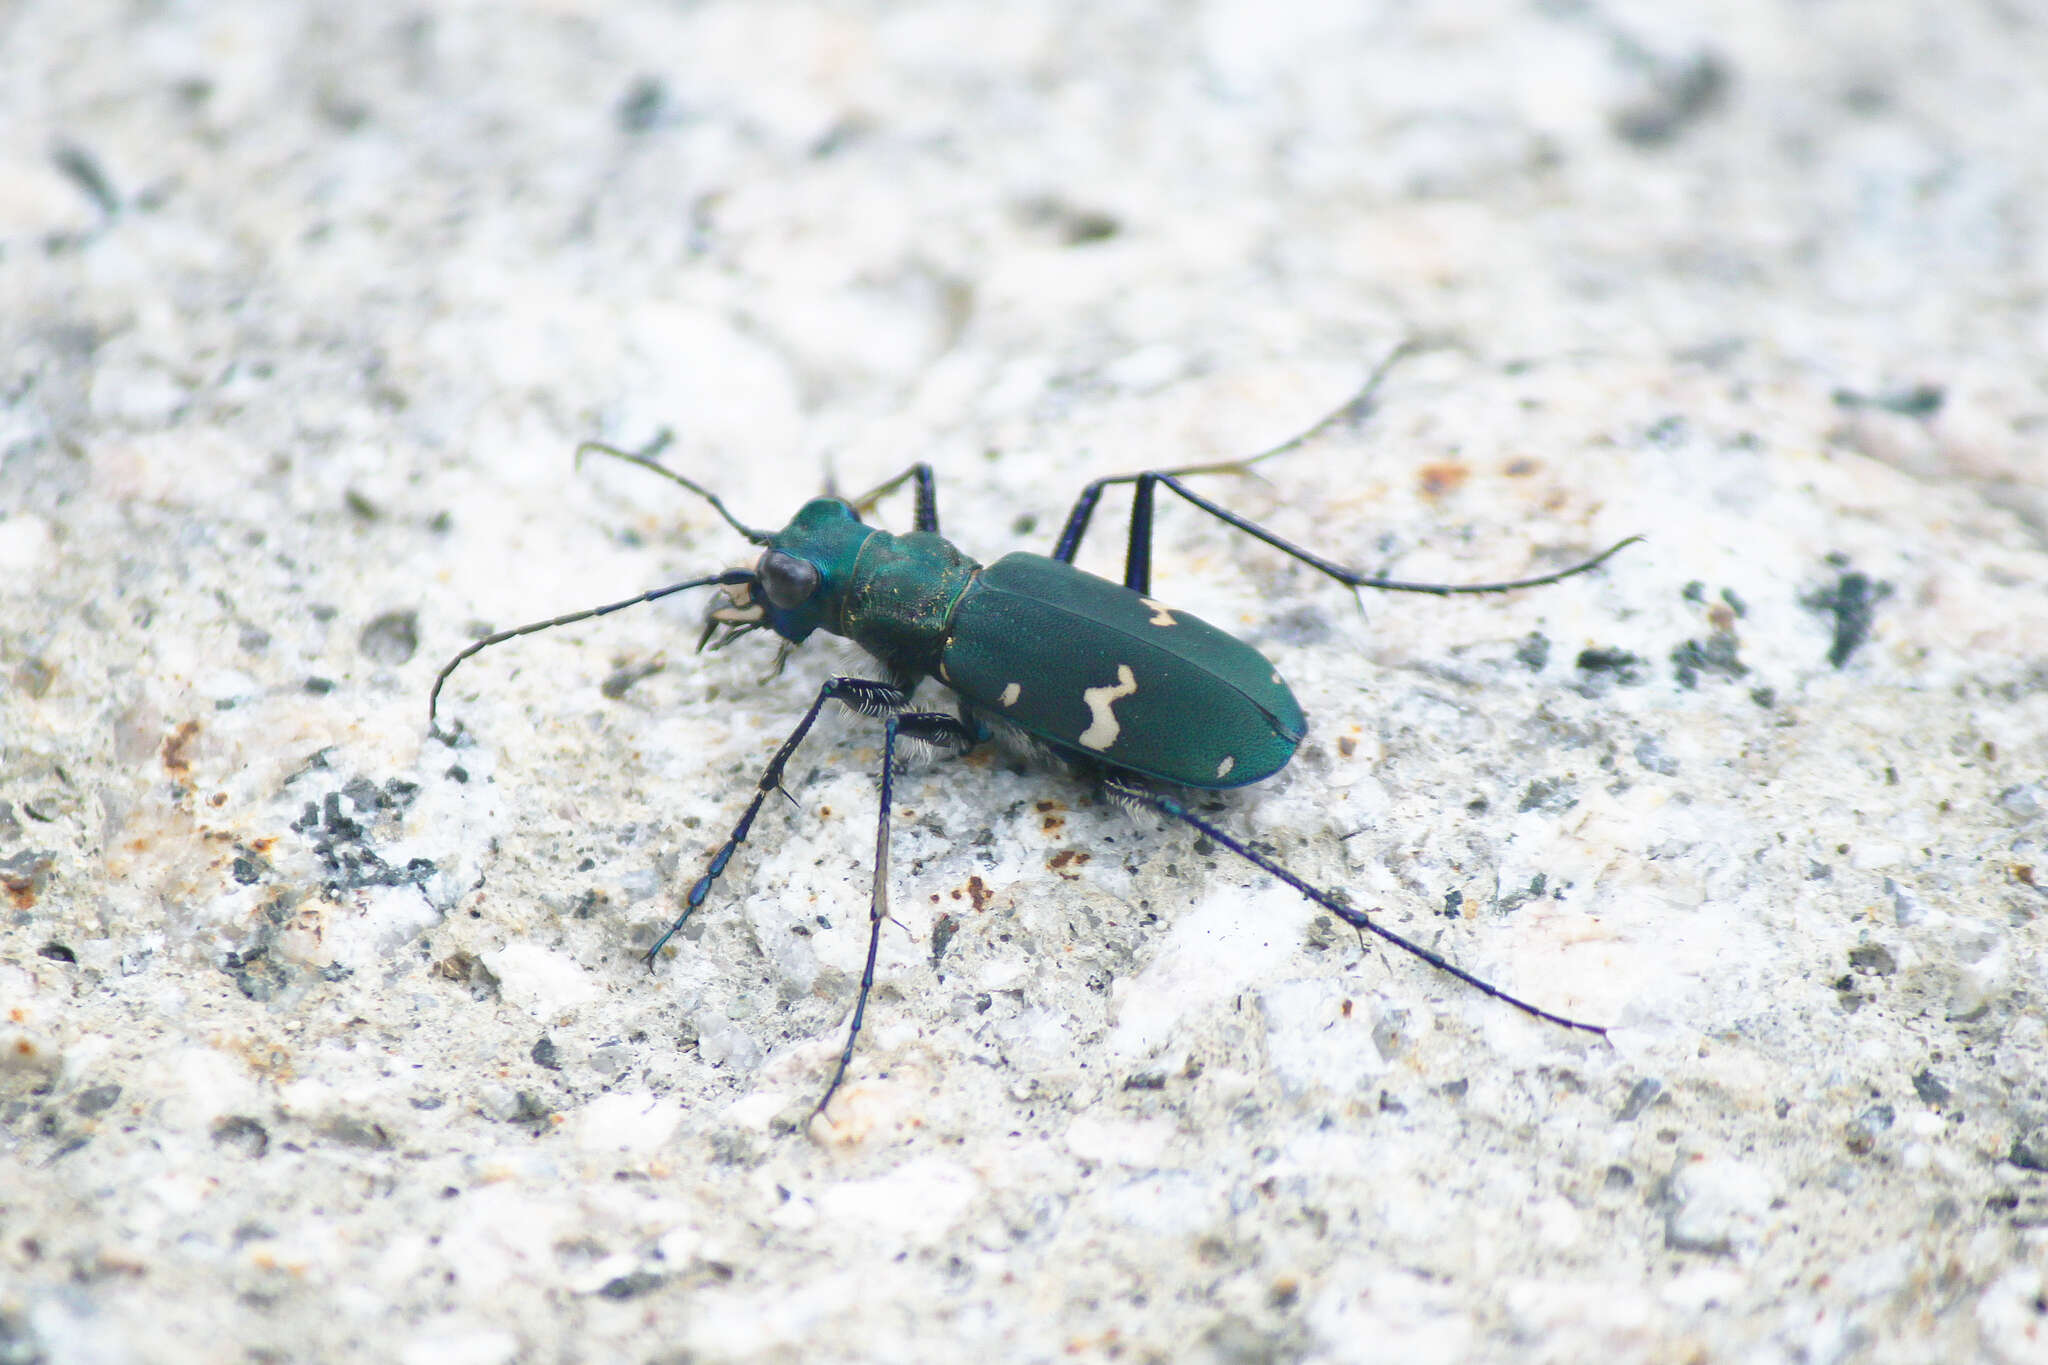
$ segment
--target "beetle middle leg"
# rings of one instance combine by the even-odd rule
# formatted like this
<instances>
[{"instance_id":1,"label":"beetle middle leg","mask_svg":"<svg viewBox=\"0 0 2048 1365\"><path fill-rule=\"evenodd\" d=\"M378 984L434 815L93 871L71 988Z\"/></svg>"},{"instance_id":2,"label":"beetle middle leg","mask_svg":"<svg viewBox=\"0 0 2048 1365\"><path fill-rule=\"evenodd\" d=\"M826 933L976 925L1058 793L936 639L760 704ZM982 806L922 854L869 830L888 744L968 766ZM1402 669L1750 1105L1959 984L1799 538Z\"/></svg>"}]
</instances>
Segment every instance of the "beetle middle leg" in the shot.
<instances>
[{"instance_id":1,"label":"beetle middle leg","mask_svg":"<svg viewBox=\"0 0 2048 1365\"><path fill-rule=\"evenodd\" d=\"M1377 393L1387 375L1405 358L1432 347L1430 341L1408 340L1399 345L1376 367L1363 386L1342 404L1293 437L1251 456L1146 473L1107 476L1091 481L1079 495L1064 525L1050 557L1071 564L1106 487L1126 483L1139 484L1133 507L1125 585L1143 593L1149 588L1152 481L1200 474L1248 472L1252 465L1292 452L1336 426L1360 423L1375 410ZM1249 525L1213 508L1227 521L1249 530Z\"/></svg>"},{"instance_id":2,"label":"beetle middle leg","mask_svg":"<svg viewBox=\"0 0 2048 1365\"><path fill-rule=\"evenodd\" d=\"M1630 535L1587 559L1551 573L1511 580L1471 584L1446 584L1396 580L1360 572L1327 559L1289 541L1189 489L1179 480L1178 471L1145 473L1129 477L1135 484L1124 586L1143 595L1150 592L1151 529L1153 490L1163 485L1203 511L1349 587L1423 593L1441 596L1503 592L1550 584L1589 571L1643 537Z\"/></svg>"},{"instance_id":3,"label":"beetle middle leg","mask_svg":"<svg viewBox=\"0 0 2048 1365\"><path fill-rule=\"evenodd\" d=\"M967 720L948 713L909 711L910 691L891 682L837 675L822 684L810 707L770 760L744 813L688 894L681 914L646 953L644 960L651 965L664 947L702 905L739 846L745 841L768 795L780 789L785 767L829 701L837 701L861 713L884 718L884 740L880 779L880 799L870 904L870 930L865 962L846 1043L828 1086L812 1113L822 1113L846 1076L873 986L882 923L888 918L888 878L894 755L899 738L966 752L983 738Z\"/></svg>"},{"instance_id":4,"label":"beetle middle leg","mask_svg":"<svg viewBox=\"0 0 2048 1365\"><path fill-rule=\"evenodd\" d=\"M1051 557L1071 564L1106 487L1130 482L1134 487L1126 550L1124 586L1142 595L1150 594L1153 513L1156 489L1163 485L1199 509L1349 587L1414 592L1438 595L1494 593L1550 584L1590 570L1642 537L1630 536L1586 560L1551 573L1512 580L1472 584L1445 584L1404 581L1363 573L1307 550L1190 489L1181 479L1189 475L1244 471L1251 465L1295 449L1337 424L1358 421L1371 413L1380 383L1395 364L1424 346L1413 342L1401 345L1382 362L1358 394L1300 434L1270 449L1242 459L1174 469L1102 477L1087 484L1070 512Z\"/></svg>"},{"instance_id":5,"label":"beetle middle leg","mask_svg":"<svg viewBox=\"0 0 2048 1365\"><path fill-rule=\"evenodd\" d=\"M893 716L909 706L909 691L891 682L837 675L825 681L808 710L768 763L741 818L689 892L680 915L645 954L644 959L651 967L660 951L700 907L740 844L744 842L768 795L781 789L781 779L787 764L827 703L835 700L867 715Z\"/></svg>"},{"instance_id":6,"label":"beetle middle leg","mask_svg":"<svg viewBox=\"0 0 2048 1365\"><path fill-rule=\"evenodd\" d=\"M879 807L874 865L872 870L869 937L862 974L846 1041L826 1090L812 1111L813 1118L823 1113L847 1075L873 985L882 925L888 917L888 888L894 753L899 737L964 751L978 742L964 721L946 713L905 711L886 717L879 785Z\"/></svg>"}]
</instances>

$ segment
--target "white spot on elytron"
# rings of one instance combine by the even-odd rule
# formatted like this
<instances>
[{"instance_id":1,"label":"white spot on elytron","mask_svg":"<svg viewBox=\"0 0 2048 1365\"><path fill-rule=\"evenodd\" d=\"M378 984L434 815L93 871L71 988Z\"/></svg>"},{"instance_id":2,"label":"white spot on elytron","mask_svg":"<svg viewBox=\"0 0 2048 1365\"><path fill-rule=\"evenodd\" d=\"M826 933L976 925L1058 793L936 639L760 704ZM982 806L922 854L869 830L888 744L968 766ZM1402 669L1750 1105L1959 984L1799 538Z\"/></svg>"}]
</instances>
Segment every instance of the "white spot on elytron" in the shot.
<instances>
[{"instance_id":1,"label":"white spot on elytron","mask_svg":"<svg viewBox=\"0 0 2048 1365\"><path fill-rule=\"evenodd\" d=\"M1169 607L1150 598L1140 597L1141 604L1154 613L1148 623L1155 626L1171 626L1177 623Z\"/></svg>"},{"instance_id":2,"label":"white spot on elytron","mask_svg":"<svg viewBox=\"0 0 2048 1365\"><path fill-rule=\"evenodd\" d=\"M1081 746L1102 752L1116 742L1121 727L1112 710L1114 702L1137 692L1137 684L1132 670L1128 664L1118 664L1117 669L1118 681L1115 685L1085 689L1082 696L1091 713L1091 724L1076 739Z\"/></svg>"},{"instance_id":3,"label":"white spot on elytron","mask_svg":"<svg viewBox=\"0 0 2048 1365\"><path fill-rule=\"evenodd\" d=\"M1234 767L1235 759L1233 755L1226 755L1218 765L1215 775L1219 780L1227 776Z\"/></svg>"},{"instance_id":4,"label":"white spot on elytron","mask_svg":"<svg viewBox=\"0 0 2048 1365\"><path fill-rule=\"evenodd\" d=\"M1000 705L1006 708L1015 705L1021 694L1021 685L1015 682L1007 684L1000 697Z\"/></svg>"},{"instance_id":5,"label":"white spot on elytron","mask_svg":"<svg viewBox=\"0 0 2048 1365\"><path fill-rule=\"evenodd\" d=\"M1275 686L1285 686L1279 673L1275 670L1272 674L1272 681Z\"/></svg>"}]
</instances>

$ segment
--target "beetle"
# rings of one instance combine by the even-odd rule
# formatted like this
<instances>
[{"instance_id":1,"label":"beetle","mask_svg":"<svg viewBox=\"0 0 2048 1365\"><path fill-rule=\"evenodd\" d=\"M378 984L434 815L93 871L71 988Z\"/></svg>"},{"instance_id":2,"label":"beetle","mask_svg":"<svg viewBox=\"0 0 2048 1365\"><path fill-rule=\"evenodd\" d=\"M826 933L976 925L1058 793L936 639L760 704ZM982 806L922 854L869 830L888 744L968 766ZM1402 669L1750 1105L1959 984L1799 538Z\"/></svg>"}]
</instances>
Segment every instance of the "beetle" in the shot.
<instances>
[{"instance_id":1,"label":"beetle","mask_svg":"<svg viewBox=\"0 0 2048 1365\"><path fill-rule=\"evenodd\" d=\"M919 462L858 500L827 495L807 501L779 531L756 530L737 519L714 493L644 454L586 442L577 453L603 453L646 468L698 496L761 552L755 564L662 587L632 598L490 634L461 650L440 669L429 697L429 733L453 745L459 735L440 730L437 703L451 673L470 656L513 638L608 614L698 587L723 588L726 601L709 609L699 650L763 629L780 638L777 664L819 630L851 640L875 661L883 677L831 676L767 764L742 815L690 889L675 920L644 956L649 965L705 902L825 706L834 702L882 721L879 803L865 962L844 1048L811 1117L822 1115L848 1074L872 989L882 926L887 917L892 783L898 744L907 741L961 754L999 737L1015 738L1062 761L1117 803L1177 821L1255 866L1356 930L1372 934L1490 997L1563 1028L1605 1037L1606 1029L1523 1001L1388 928L1191 810L1182 793L1234 789L1271 777L1291 760L1306 733L1306 715L1273 664L1249 644L1151 596L1151 542L1155 492L1163 487L1200 510L1347 586L1438 595L1496 593L1552 584L1595 568L1641 537L1631 536L1564 570L1502 582L1454 585L1401 581L1356 571L1297 546L1198 493L1182 480L1197 475L1243 471L1370 413L1385 374L1417 345L1395 349L1351 400L1299 435L1257 455L1227 462L1098 478L1083 487L1049 556L1019 551L980 565L939 533L934 471ZM1112 582L1076 568L1073 561L1104 491L1125 483L1134 487L1123 582ZM907 482L915 489L915 530L899 536L863 521L862 514ZM950 689L958 703L953 711L916 709L913 695L926 679Z\"/></svg>"}]
</instances>

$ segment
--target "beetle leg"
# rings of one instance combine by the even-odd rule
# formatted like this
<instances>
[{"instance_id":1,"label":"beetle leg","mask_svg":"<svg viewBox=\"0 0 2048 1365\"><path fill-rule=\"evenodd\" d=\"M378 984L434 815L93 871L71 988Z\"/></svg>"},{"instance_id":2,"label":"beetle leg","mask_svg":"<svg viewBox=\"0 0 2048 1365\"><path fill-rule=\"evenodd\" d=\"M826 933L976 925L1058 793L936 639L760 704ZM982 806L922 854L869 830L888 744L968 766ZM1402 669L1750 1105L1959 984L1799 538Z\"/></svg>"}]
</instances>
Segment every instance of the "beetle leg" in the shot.
<instances>
[{"instance_id":1,"label":"beetle leg","mask_svg":"<svg viewBox=\"0 0 2048 1365\"><path fill-rule=\"evenodd\" d=\"M784 768L828 701L838 701L868 715L893 715L909 705L909 692L891 683L847 676L835 676L825 682L802 719L770 760L743 815L688 894L682 912L643 957L650 967L661 950L704 902L718 877L722 874L738 846L745 841L768 794L780 789Z\"/></svg>"},{"instance_id":2,"label":"beetle leg","mask_svg":"<svg viewBox=\"0 0 2048 1365\"><path fill-rule=\"evenodd\" d=\"M859 515L870 514L879 501L907 481L914 481L916 497L915 529L920 532L938 533L939 527L936 506L934 473L928 463L919 462L859 498L847 500Z\"/></svg>"},{"instance_id":3,"label":"beetle leg","mask_svg":"<svg viewBox=\"0 0 2048 1365\"><path fill-rule=\"evenodd\" d=\"M1397 580L1366 574L1325 558L1295 544L1188 488L1179 477L1188 472L1214 472L1207 469L1161 471L1097 480L1086 487L1052 557L1070 563L1103 486L1112 482L1130 482L1135 485L1127 546L1124 586L1142 595L1149 594L1154 491L1161 484L1201 510L1347 586L1440 595L1493 593L1551 584L1595 568L1627 546L1643 539L1640 535L1624 538L1588 559L1550 573L1518 579L1474 584L1442 584Z\"/></svg>"},{"instance_id":4,"label":"beetle leg","mask_svg":"<svg viewBox=\"0 0 2048 1365\"><path fill-rule=\"evenodd\" d=\"M1411 340L1398 347L1380 364L1359 392L1300 434L1255 455L1229 461L1100 478L1086 485L1070 512L1051 557L1071 565L1105 488L1113 484L1134 484L1123 585L1139 594L1149 594L1155 488L1163 485L1208 514L1352 588L1371 588L1443 595L1500 592L1549 584L1594 568L1639 537L1626 538L1589 559L1553 573L1506 581L1460 585L1400 581L1362 573L1304 549L1188 488L1181 479L1198 474L1247 472L1250 466L1294 450L1336 426L1357 423L1373 412L1379 386L1392 368L1403 359L1432 345L1426 340Z\"/></svg>"},{"instance_id":5,"label":"beetle leg","mask_svg":"<svg viewBox=\"0 0 2048 1365\"><path fill-rule=\"evenodd\" d=\"M1122 804L1140 806L1177 820L1233 852L1357 930L1369 932L1440 971L1500 1001L1533 1016L1564 1027L1605 1037L1607 1029L1542 1009L1519 998L1458 967L1435 952L1384 927L1362 912L1343 904L1328 892L1317 888L1269 858L1188 810L1180 801L1156 791L1137 780L1117 773L1103 776L1104 791Z\"/></svg>"},{"instance_id":6,"label":"beetle leg","mask_svg":"<svg viewBox=\"0 0 2048 1365\"><path fill-rule=\"evenodd\" d=\"M894 751L899 736L935 745L950 745L964 750L974 742L965 727L953 715L931 712L900 712L885 719L875 856L872 874L869 937L864 967L846 1041L828 1086L811 1113L813 1118L823 1113L847 1074L873 985L882 924L888 917L888 892Z\"/></svg>"},{"instance_id":7,"label":"beetle leg","mask_svg":"<svg viewBox=\"0 0 2048 1365\"><path fill-rule=\"evenodd\" d=\"M1092 481L1084 488L1070 512L1051 557L1071 565L1104 489L1112 484L1131 483L1138 484L1131 531L1132 553L1127 557L1126 586L1131 586L1134 573L1143 582L1149 582L1150 522L1150 480L1211 473L1246 473L1252 465L1291 452L1336 426L1359 423L1373 412L1377 392L1388 373L1403 359L1439 344L1425 339L1411 339L1400 344L1376 367L1363 386L1342 404L1298 434L1259 453L1235 459L1145 473L1109 476ZM1145 530L1141 533L1138 522L1142 516ZM1142 540L1142 556L1137 552Z\"/></svg>"},{"instance_id":8,"label":"beetle leg","mask_svg":"<svg viewBox=\"0 0 2048 1365\"><path fill-rule=\"evenodd\" d=\"M972 748L991 741L995 737L992 728L962 698L958 707L958 718L963 731L968 737L968 743L961 748L963 754Z\"/></svg>"},{"instance_id":9,"label":"beetle leg","mask_svg":"<svg viewBox=\"0 0 2048 1365\"><path fill-rule=\"evenodd\" d=\"M1126 584L1142 592L1149 590L1150 513L1151 487L1163 484L1190 503L1226 523L1349 587L1423 593L1442 596L1501 592L1551 584L1595 568L1626 547L1644 539L1639 534L1626 537L1589 558L1554 572L1518 579L1472 584L1444 584L1397 580L1362 573L1315 554L1238 515L1184 486L1173 471L1134 476L1138 486L1132 526L1131 559L1127 561ZM1137 503L1144 502L1143 542L1140 546Z\"/></svg>"}]
</instances>

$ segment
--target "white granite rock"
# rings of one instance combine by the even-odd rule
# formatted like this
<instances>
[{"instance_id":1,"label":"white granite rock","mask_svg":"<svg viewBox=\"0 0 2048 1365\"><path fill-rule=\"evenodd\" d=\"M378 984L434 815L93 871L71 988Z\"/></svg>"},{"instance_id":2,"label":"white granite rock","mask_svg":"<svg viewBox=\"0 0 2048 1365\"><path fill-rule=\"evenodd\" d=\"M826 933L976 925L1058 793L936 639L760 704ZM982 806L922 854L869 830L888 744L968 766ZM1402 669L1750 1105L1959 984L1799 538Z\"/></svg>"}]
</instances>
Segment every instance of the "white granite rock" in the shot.
<instances>
[{"instance_id":1,"label":"white granite rock","mask_svg":"<svg viewBox=\"0 0 2048 1365\"><path fill-rule=\"evenodd\" d=\"M2048 479L2042 475L2048 31L2027 4L1328 5L1314 0L988 4L130 5L24 0L0 31L0 853L0 1357L73 1361L351 1360L2036 1360L2041 1354L2048 1078ZM477 637L716 571L756 553L690 492L576 445L642 446L771 528L827 484L852 497L929 460L943 529L977 558L1048 547L1089 479L1242 457L1300 433L1411 338L1441 342L1391 372L1372 409L1244 475L1189 476L1205 495L1332 559L1396 579L1476 582L1539 573L1643 534L1597 574L1505 596L1353 595L1170 497L1156 508L1153 595L1248 639L1295 689L1311 729L1285 773L1197 810L1389 928L1534 1005L1612 1027L1606 1042L1532 1019L1346 927L1229 854L1008 753L914 762L897 775L888 911L849 1081L819 1119L867 958L879 732L869 719L823 715L700 911L645 962L841 653L818 639L783 663L761 635L699 654L703 592L493 647L450 676L428 735L435 671ZM1120 576L1129 495L1109 491L1078 562ZM907 528L903 491L872 515Z\"/></svg>"}]
</instances>

